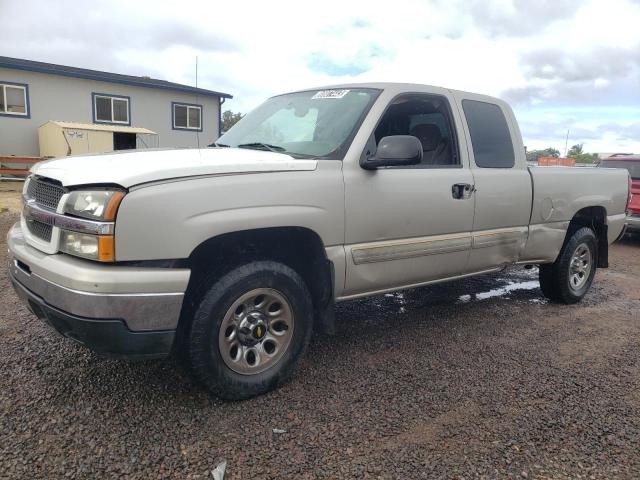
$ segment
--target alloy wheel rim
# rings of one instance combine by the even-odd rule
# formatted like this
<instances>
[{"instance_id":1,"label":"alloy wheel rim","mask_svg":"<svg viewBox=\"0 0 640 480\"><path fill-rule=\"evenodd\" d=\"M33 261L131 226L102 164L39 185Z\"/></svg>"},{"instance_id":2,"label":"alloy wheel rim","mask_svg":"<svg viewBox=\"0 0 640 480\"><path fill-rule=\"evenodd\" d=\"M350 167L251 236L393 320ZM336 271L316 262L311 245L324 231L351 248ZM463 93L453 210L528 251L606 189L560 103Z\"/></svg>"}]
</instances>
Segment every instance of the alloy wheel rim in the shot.
<instances>
[{"instance_id":1,"label":"alloy wheel rim","mask_svg":"<svg viewBox=\"0 0 640 480\"><path fill-rule=\"evenodd\" d=\"M587 244L581 243L575 250L570 262L569 281L571 287L574 291L579 290L584 287L588 280L592 269L592 254Z\"/></svg>"},{"instance_id":2,"label":"alloy wheel rim","mask_svg":"<svg viewBox=\"0 0 640 480\"><path fill-rule=\"evenodd\" d=\"M268 288L259 288L248 291L235 300L226 313L219 330L218 340L219 350L223 360L228 367L235 372L244 375L254 375L264 371L279 361L285 353L290 345L294 329L294 318L293 311L289 302L283 294L277 290Z\"/></svg>"}]
</instances>

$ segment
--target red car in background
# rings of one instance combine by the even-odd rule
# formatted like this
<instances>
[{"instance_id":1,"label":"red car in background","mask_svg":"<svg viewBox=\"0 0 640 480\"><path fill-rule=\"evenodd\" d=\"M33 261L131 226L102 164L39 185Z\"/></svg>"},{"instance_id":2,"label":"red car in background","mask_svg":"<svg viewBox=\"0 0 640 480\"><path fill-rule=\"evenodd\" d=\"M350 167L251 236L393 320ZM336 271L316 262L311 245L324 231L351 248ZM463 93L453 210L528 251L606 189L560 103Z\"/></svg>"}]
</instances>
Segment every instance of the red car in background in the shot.
<instances>
[{"instance_id":1,"label":"red car in background","mask_svg":"<svg viewBox=\"0 0 640 480\"><path fill-rule=\"evenodd\" d=\"M598 166L606 168L624 168L629 171L631 179L631 199L628 208L627 227L627 231L631 231L640 232L640 155L624 154L615 154L603 160Z\"/></svg>"}]
</instances>

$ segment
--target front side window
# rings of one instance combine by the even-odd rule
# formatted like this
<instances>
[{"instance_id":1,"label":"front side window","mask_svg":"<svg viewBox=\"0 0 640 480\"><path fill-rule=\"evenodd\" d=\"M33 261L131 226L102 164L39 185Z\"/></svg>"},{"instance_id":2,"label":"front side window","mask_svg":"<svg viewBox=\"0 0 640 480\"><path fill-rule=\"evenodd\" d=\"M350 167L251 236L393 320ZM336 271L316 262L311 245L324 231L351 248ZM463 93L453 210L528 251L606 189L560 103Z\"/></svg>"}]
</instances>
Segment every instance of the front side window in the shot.
<instances>
[{"instance_id":1,"label":"front side window","mask_svg":"<svg viewBox=\"0 0 640 480\"><path fill-rule=\"evenodd\" d=\"M0 82L0 115L27 117L29 116L28 93L28 86L21 84L4 83Z\"/></svg>"},{"instance_id":2,"label":"front side window","mask_svg":"<svg viewBox=\"0 0 640 480\"><path fill-rule=\"evenodd\" d=\"M189 104L172 103L172 107L173 129L195 130L202 131L202 106Z\"/></svg>"},{"instance_id":3,"label":"front side window","mask_svg":"<svg viewBox=\"0 0 640 480\"><path fill-rule=\"evenodd\" d=\"M217 141L216 145L284 152L294 157L303 158L307 157L333 159L341 159L367 112L379 94L379 90L362 88L354 89L335 89L298 92L273 97L245 116Z\"/></svg>"},{"instance_id":4,"label":"front side window","mask_svg":"<svg viewBox=\"0 0 640 480\"><path fill-rule=\"evenodd\" d=\"M130 102L129 97L123 97L98 94L93 94L94 110L94 123L113 123L130 125L130 120L129 116L130 108Z\"/></svg>"},{"instance_id":5,"label":"front side window","mask_svg":"<svg viewBox=\"0 0 640 480\"><path fill-rule=\"evenodd\" d=\"M515 158L512 140L504 114L498 105L474 100L463 100L462 104L469 130L476 166L484 168L512 168L515 164Z\"/></svg>"},{"instance_id":6,"label":"front side window","mask_svg":"<svg viewBox=\"0 0 640 480\"><path fill-rule=\"evenodd\" d=\"M422 145L423 155L421 163L409 168L439 168L460 167L460 163L449 104L445 97L437 95L415 94L398 96L388 107L375 130L375 144L377 145L383 137L398 135L411 135L419 139Z\"/></svg>"}]
</instances>

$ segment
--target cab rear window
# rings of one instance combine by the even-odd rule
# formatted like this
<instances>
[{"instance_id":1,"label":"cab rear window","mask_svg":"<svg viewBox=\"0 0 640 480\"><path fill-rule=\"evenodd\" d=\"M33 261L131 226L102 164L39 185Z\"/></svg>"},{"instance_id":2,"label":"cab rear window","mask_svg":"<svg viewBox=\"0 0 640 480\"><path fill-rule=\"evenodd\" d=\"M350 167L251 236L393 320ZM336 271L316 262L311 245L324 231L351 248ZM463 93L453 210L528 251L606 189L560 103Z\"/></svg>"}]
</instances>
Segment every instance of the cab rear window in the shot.
<instances>
[{"instance_id":1,"label":"cab rear window","mask_svg":"<svg viewBox=\"0 0 640 480\"><path fill-rule=\"evenodd\" d=\"M512 140L504 114L498 105L472 100L463 100L462 104L469 130L476 166L484 168L513 168L515 163L515 158Z\"/></svg>"}]
</instances>

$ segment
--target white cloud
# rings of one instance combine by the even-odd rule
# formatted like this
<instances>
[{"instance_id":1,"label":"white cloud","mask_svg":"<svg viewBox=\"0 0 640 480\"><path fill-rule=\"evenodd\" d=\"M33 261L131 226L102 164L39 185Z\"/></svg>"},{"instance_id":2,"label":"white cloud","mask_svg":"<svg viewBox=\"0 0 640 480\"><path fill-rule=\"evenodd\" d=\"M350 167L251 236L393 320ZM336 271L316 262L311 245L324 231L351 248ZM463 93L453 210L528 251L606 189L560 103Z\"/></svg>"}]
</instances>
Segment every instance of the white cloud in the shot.
<instances>
[{"instance_id":1,"label":"white cloud","mask_svg":"<svg viewBox=\"0 0 640 480\"><path fill-rule=\"evenodd\" d=\"M0 18L9 19L0 32L1 54L18 57L140 75L148 75L188 84L195 84L195 56L199 62L199 86L231 93L236 97L227 103L228 108L245 112L270 95L311 86L356 81L397 81L433 84L506 97L513 103L529 148L552 146L562 150L567 127L582 135L588 150L640 150L637 125L640 114L640 2L629 0L541 0L535 3L522 0L397 0L391 3L327 0L319 4L289 0L265 2L240 1L223 3L201 0L176 3L153 0L84 2L67 0L55 2L24 0L20 2L0 1Z\"/></svg>"}]
</instances>

